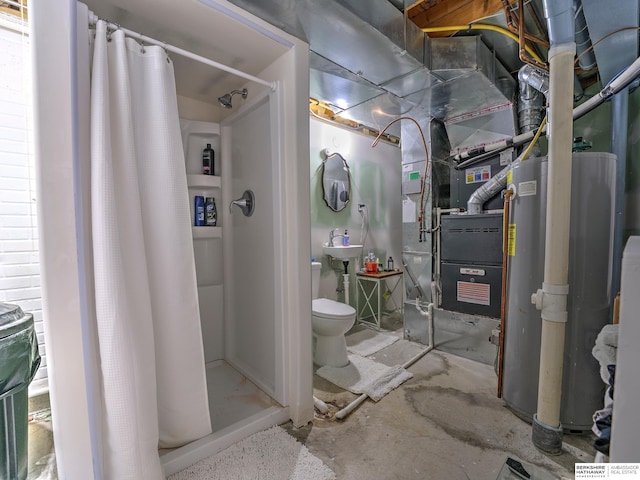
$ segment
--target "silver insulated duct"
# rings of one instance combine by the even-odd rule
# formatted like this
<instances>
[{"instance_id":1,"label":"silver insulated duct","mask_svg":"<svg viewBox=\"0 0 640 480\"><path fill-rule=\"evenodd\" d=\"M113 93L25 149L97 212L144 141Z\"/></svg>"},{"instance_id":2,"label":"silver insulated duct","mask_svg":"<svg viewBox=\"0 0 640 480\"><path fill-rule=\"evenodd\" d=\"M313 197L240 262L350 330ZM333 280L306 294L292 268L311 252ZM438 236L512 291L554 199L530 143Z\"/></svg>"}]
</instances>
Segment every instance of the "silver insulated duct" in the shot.
<instances>
[{"instance_id":1,"label":"silver insulated duct","mask_svg":"<svg viewBox=\"0 0 640 480\"><path fill-rule=\"evenodd\" d=\"M445 121L455 147L469 145L476 141L488 141L515 134L511 105L516 87L514 78L478 36L465 36L431 39L398 8L402 1L368 0L232 0L230 1L309 43L311 52L310 63L310 97L328 103L335 113L374 128L382 128L393 118L405 114L417 119L432 117ZM483 109L499 112L484 115L485 121L479 121L476 114L470 121L464 117ZM387 133L400 135L400 123L391 126ZM478 132L473 138L467 139L468 131ZM497 123L501 131L490 130Z\"/></svg>"}]
</instances>

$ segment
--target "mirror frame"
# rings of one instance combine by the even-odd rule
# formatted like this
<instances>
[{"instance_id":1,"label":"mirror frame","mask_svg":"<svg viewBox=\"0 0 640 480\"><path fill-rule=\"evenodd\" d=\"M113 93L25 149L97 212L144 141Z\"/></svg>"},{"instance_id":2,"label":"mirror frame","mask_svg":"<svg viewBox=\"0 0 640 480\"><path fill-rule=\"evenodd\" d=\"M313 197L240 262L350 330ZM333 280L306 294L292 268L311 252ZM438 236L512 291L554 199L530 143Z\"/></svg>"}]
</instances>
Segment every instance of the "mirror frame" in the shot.
<instances>
[{"instance_id":1,"label":"mirror frame","mask_svg":"<svg viewBox=\"0 0 640 480\"><path fill-rule=\"evenodd\" d=\"M337 152L329 154L325 152L322 168L321 179L323 194L323 198L326 204L332 211L337 212L344 210L351 200L351 178L349 165L346 160L341 154ZM327 162L333 159L338 159L342 161L343 167L346 173L346 178L347 186L346 190L347 198L339 209L337 205L334 207L331 203L325 185L325 178Z\"/></svg>"}]
</instances>

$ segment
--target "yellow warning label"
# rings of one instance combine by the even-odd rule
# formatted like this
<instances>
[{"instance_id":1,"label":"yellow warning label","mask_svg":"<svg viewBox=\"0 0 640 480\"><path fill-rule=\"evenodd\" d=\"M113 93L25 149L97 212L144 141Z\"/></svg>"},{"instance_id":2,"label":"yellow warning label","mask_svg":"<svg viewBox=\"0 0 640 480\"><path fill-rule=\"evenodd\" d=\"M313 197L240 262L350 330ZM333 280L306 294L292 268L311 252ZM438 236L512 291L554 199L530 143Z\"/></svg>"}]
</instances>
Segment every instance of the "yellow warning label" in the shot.
<instances>
[{"instance_id":1,"label":"yellow warning label","mask_svg":"<svg viewBox=\"0 0 640 480\"><path fill-rule=\"evenodd\" d=\"M515 256L516 254L516 224L509 224L508 237L508 255L511 256Z\"/></svg>"},{"instance_id":2,"label":"yellow warning label","mask_svg":"<svg viewBox=\"0 0 640 480\"><path fill-rule=\"evenodd\" d=\"M512 179L513 173L512 175L512 170L509 170L507 174L507 185L511 184L512 183Z\"/></svg>"}]
</instances>

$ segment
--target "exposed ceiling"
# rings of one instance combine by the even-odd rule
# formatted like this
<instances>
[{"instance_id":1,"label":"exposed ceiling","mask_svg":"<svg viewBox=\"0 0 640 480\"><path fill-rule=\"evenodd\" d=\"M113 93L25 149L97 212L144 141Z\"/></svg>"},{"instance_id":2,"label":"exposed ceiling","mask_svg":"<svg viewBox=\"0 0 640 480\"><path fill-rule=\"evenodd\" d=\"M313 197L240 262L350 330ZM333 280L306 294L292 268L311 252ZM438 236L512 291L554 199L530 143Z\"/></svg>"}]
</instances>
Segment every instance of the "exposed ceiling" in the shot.
<instances>
[{"instance_id":1,"label":"exposed ceiling","mask_svg":"<svg viewBox=\"0 0 640 480\"><path fill-rule=\"evenodd\" d=\"M449 123L495 110L515 101L517 71L524 65L523 59L545 66L548 48L547 29L541 0L366 0L230 0L235 4L300 38L309 42L311 50L311 96L329 104L336 113L374 127L379 127L400 114L435 117ZM576 67L576 98L580 98L582 88L597 82L601 87L635 60L638 54L638 0L617 1L615 11L605 2L597 0L576 0L576 39L579 54L590 47L591 43L621 28L628 28L595 45L595 57L588 68ZM508 134L505 123L514 122L506 117L497 122L492 118L485 121L501 126L494 132L498 137ZM469 36L479 39L475 53L459 38ZM460 26L424 35L421 28ZM480 24L499 27L510 35L477 28ZM467 137L464 142L474 142L493 132L476 132L475 138ZM523 26L525 42L518 43L519 24ZM474 120L471 127L463 125L463 131L477 128L478 122Z\"/></svg>"},{"instance_id":2,"label":"exposed ceiling","mask_svg":"<svg viewBox=\"0 0 640 480\"><path fill-rule=\"evenodd\" d=\"M408 18L417 25L422 28L429 27L440 27L454 25L468 24L493 15L497 12L502 11L504 6L515 2L504 2L501 0L486 0L482 1L466 0L421 0L409 5L406 9ZM430 36L443 36L447 34L435 34Z\"/></svg>"},{"instance_id":3,"label":"exposed ceiling","mask_svg":"<svg viewBox=\"0 0 640 480\"><path fill-rule=\"evenodd\" d=\"M519 0L292 0L229 0L235 5L309 43L311 51L310 93L312 97L328 104L334 112L374 128L379 128L398 115L407 114L437 118L452 123L484 111L499 111L512 103L517 86L516 73L523 63L518 42L500 33L488 30L468 29L425 33L420 29L482 23L499 27L518 35ZM219 16L215 10L220 4L215 0L192 0L178 3L173 0L86 0L87 5L96 14L131 29L255 75L282 54L287 47L276 42L266 42L262 35L244 24ZM215 104L217 97L243 84L244 80L173 55L178 94ZM625 30L596 45L597 68L576 71L584 86L593 81L605 83L634 60L639 52L637 30ZM618 28L638 28L638 0L617 1L615 12L602 0L581 0L592 38L599 39ZM546 29L541 0L521 0L529 55L546 60ZM502 111L503 120L497 122L497 136L509 134L504 125L512 121L513 113ZM472 137L478 122L474 121L467 128ZM390 133L399 134L399 128L391 128ZM259 52L253 47L258 42L262 47Z\"/></svg>"}]
</instances>

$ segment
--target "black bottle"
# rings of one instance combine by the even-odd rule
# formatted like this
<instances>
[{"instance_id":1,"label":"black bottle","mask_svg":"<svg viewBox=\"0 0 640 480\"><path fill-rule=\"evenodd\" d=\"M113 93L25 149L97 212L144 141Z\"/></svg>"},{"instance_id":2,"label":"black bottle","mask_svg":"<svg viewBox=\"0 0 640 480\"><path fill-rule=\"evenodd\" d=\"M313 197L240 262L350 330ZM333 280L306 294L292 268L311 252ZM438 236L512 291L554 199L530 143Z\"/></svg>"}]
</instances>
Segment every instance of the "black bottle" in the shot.
<instances>
[{"instance_id":1,"label":"black bottle","mask_svg":"<svg viewBox=\"0 0 640 480\"><path fill-rule=\"evenodd\" d=\"M205 204L205 226L217 226L217 212L214 197L206 197Z\"/></svg>"},{"instance_id":2,"label":"black bottle","mask_svg":"<svg viewBox=\"0 0 640 480\"><path fill-rule=\"evenodd\" d=\"M207 144L206 148L203 151L202 158L203 164L202 169L202 173L206 175L214 175L214 158L215 156L214 151L211 147L211 144Z\"/></svg>"}]
</instances>

